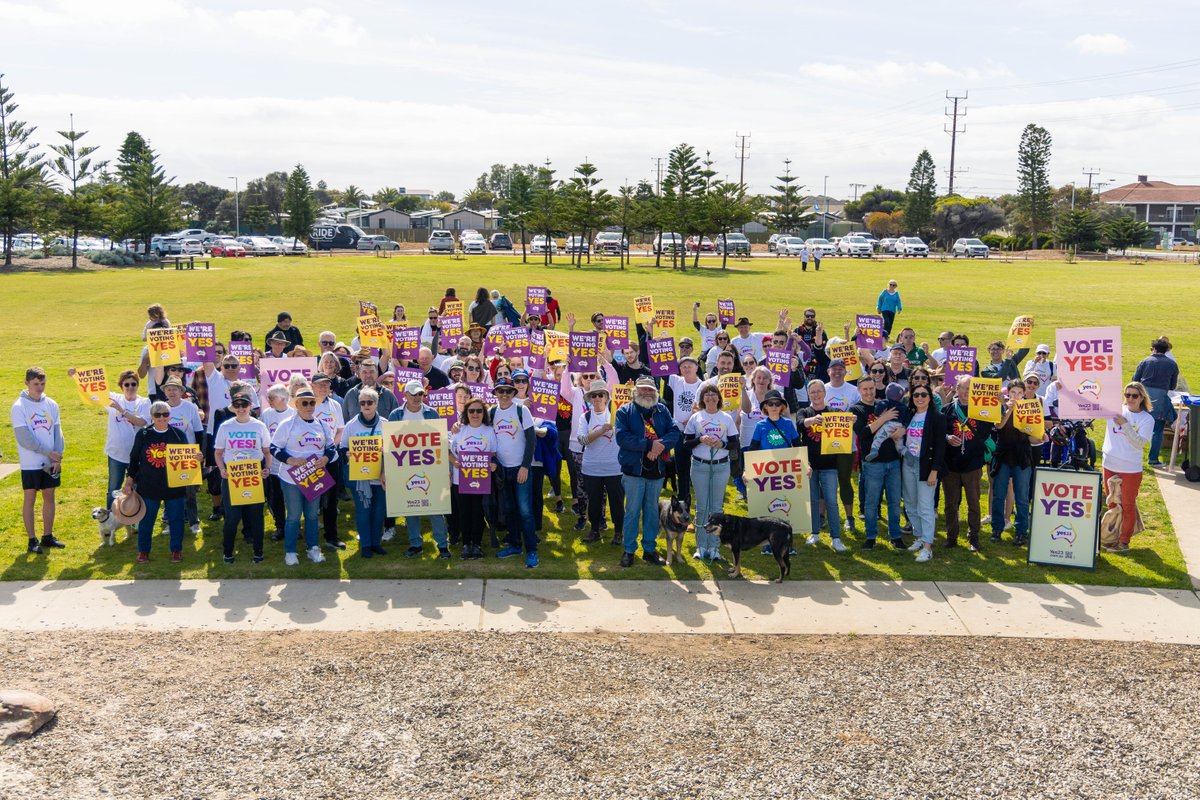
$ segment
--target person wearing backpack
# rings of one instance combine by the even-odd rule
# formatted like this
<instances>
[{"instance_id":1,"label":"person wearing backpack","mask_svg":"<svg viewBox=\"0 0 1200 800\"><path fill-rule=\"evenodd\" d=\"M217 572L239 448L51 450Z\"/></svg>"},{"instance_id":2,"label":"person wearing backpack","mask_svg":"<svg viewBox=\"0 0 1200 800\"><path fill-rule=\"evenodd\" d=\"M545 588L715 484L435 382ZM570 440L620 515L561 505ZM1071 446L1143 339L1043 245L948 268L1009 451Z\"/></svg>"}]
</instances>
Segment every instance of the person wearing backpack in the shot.
<instances>
[{"instance_id":1,"label":"person wearing backpack","mask_svg":"<svg viewBox=\"0 0 1200 800\"><path fill-rule=\"evenodd\" d=\"M587 395L591 407L584 413L579 438L583 451L581 470L588 500L588 517L591 532L581 541L586 544L600 542L604 520L604 495L608 496L610 514L615 526L612 542L619 545L624 542L623 525L625 494L621 479L621 467L618 459L619 449L616 442L613 415L609 408L610 392L605 380L595 380L590 385Z\"/></svg>"},{"instance_id":2,"label":"person wearing backpack","mask_svg":"<svg viewBox=\"0 0 1200 800\"><path fill-rule=\"evenodd\" d=\"M539 565L538 543L533 514L531 469L536 446L536 434L532 414L521 405L515 403L516 388L510 377L497 378L493 388L497 404L490 409L489 420L497 441L496 459L499 465L496 474L500 482L500 497L508 530L506 546L497 553L497 558L506 558L526 552L526 567L533 568Z\"/></svg>"},{"instance_id":3,"label":"person wearing backpack","mask_svg":"<svg viewBox=\"0 0 1200 800\"><path fill-rule=\"evenodd\" d=\"M521 317L519 313L506 296L500 294L499 290L491 290L491 296L492 300L497 310L510 326L519 326L521 323Z\"/></svg>"},{"instance_id":4,"label":"person wearing backpack","mask_svg":"<svg viewBox=\"0 0 1200 800\"><path fill-rule=\"evenodd\" d=\"M946 468L942 475L942 490L946 498L946 547L955 547L958 543L959 518L958 513L963 494L967 495L967 544L973 554L979 551L980 511L979 501L984 467L990 460L996 445L992 435L993 423L967 417L967 402L971 395L971 375L959 375L954 387L956 395L953 402L942 407L942 414L946 419Z\"/></svg>"}]
</instances>

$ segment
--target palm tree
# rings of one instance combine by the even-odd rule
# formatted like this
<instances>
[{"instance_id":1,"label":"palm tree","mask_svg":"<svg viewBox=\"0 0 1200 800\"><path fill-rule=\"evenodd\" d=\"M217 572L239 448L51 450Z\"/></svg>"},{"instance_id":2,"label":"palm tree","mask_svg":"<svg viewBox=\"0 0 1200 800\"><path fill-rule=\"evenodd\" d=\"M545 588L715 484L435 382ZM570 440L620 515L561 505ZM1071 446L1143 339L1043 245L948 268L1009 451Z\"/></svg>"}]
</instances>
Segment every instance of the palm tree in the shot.
<instances>
[{"instance_id":1,"label":"palm tree","mask_svg":"<svg viewBox=\"0 0 1200 800\"><path fill-rule=\"evenodd\" d=\"M373 199L381 208L392 207L399 202L402 196L401 192L396 187L384 187L374 192Z\"/></svg>"},{"instance_id":2,"label":"palm tree","mask_svg":"<svg viewBox=\"0 0 1200 800\"><path fill-rule=\"evenodd\" d=\"M368 199L363 190L352 184L337 194L337 198L342 206L347 207L357 207L361 201Z\"/></svg>"}]
</instances>

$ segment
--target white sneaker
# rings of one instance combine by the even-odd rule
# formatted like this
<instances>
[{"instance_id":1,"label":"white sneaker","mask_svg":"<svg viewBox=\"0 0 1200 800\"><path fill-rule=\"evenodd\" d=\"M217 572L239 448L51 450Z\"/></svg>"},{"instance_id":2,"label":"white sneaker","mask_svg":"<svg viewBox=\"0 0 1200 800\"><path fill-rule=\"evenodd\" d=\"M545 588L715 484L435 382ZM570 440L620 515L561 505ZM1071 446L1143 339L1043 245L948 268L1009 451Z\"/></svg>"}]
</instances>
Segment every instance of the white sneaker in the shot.
<instances>
[{"instance_id":1,"label":"white sneaker","mask_svg":"<svg viewBox=\"0 0 1200 800\"><path fill-rule=\"evenodd\" d=\"M911 545L908 547L908 551L915 552L921 550L924 546L923 540L918 539L913 541Z\"/></svg>"},{"instance_id":2,"label":"white sneaker","mask_svg":"<svg viewBox=\"0 0 1200 800\"><path fill-rule=\"evenodd\" d=\"M918 563L928 562L932 560L933 556L932 548L925 548L923 547L914 560Z\"/></svg>"},{"instance_id":3,"label":"white sneaker","mask_svg":"<svg viewBox=\"0 0 1200 800\"><path fill-rule=\"evenodd\" d=\"M844 523L844 532L855 532L855 521L853 517L847 517Z\"/></svg>"},{"instance_id":4,"label":"white sneaker","mask_svg":"<svg viewBox=\"0 0 1200 800\"><path fill-rule=\"evenodd\" d=\"M834 538L831 544L831 548L836 552L841 553L845 553L847 549L842 542L840 538Z\"/></svg>"},{"instance_id":5,"label":"white sneaker","mask_svg":"<svg viewBox=\"0 0 1200 800\"><path fill-rule=\"evenodd\" d=\"M284 564L287 566L296 566L299 564L298 555L295 553L285 553L284 560Z\"/></svg>"},{"instance_id":6,"label":"white sneaker","mask_svg":"<svg viewBox=\"0 0 1200 800\"><path fill-rule=\"evenodd\" d=\"M193 535L199 535L201 532L201 528L200 524L196 523L191 526L190 530Z\"/></svg>"},{"instance_id":7,"label":"white sneaker","mask_svg":"<svg viewBox=\"0 0 1200 800\"><path fill-rule=\"evenodd\" d=\"M693 560L703 560L706 555L703 551L699 550L695 551L692 557Z\"/></svg>"},{"instance_id":8,"label":"white sneaker","mask_svg":"<svg viewBox=\"0 0 1200 800\"><path fill-rule=\"evenodd\" d=\"M813 533L808 536L806 540L806 544L810 546L816 546L819 542L819 533Z\"/></svg>"},{"instance_id":9,"label":"white sneaker","mask_svg":"<svg viewBox=\"0 0 1200 800\"><path fill-rule=\"evenodd\" d=\"M307 554L310 561L314 563L321 563L326 560L319 546L315 546L308 549Z\"/></svg>"},{"instance_id":10,"label":"white sneaker","mask_svg":"<svg viewBox=\"0 0 1200 800\"><path fill-rule=\"evenodd\" d=\"M386 542L390 541L394 538L395 534L395 527L386 527L382 535L382 541Z\"/></svg>"}]
</instances>

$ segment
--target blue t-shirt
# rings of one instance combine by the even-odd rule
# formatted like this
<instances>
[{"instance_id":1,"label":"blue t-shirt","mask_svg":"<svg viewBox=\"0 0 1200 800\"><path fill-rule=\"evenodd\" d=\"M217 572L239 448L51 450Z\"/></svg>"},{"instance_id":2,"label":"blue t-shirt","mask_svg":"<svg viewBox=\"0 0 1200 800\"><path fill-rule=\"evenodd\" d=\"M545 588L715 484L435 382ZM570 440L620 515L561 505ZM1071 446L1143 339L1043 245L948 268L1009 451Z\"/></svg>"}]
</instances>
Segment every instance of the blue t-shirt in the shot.
<instances>
[{"instance_id":1,"label":"blue t-shirt","mask_svg":"<svg viewBox=\"0 0 1200 800\"><path fill-rule=\"evenodd\" d=\"M799 437L798 431L791 419L782 416L779 420L773 422L769 419L760 420L754 430L751 441L751 447L755 449L768 450L792 447Z\"/></svg>"}]
</instances>

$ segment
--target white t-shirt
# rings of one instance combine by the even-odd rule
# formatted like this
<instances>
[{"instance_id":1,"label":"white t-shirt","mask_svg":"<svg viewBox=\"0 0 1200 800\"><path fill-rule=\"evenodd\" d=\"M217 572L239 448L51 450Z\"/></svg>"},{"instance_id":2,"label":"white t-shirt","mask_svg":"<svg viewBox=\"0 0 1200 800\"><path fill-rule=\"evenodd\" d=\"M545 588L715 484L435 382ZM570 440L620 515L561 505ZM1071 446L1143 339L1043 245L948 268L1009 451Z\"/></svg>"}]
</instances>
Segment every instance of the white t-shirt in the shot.
<instances>
[{"instance_id":1,"label":"white t-shirt","mask_svg":"<svg viewBox=\"0 0 1200 800\"><path fill-rule=\"evenodd\" d=\"M497 442L493 427L486 425L479 426L462 426L457 434L452 435L450 442L451 451L456 454L464 452L486 452L495 453L497 449ZM460 474L456 466L452 471L452 483L458 486Z\"/></svg>"},{"instance_id":2,"label":"white t-shirt","mask_svg":"<svg viewBox=\"0 0 1200 800\"><path fill-rule=\"evenodd\" d=\"M756 363L761 363L764 359L764 350L762 342L762 335L752 332L746 337L736 336L732 337L731 342L741 358L747 353L753 353Z\"/></svg>"},{"instance_id":3,"label":"white t-shirt","mask_svg":"<svg viewBox=\"0 0 1200 800\"><path fill-rule=\"evenodd\" d=\"M618 456L619 452L615 437L615 420L608 409L598 412L589 407L584 413L580 434L589 436L607 424L614 425L614 429L602 434L584 446L582 464L582 474L599 477L619 476L621 472Z\"/></svg>"},{"instance_id":4,"label":"white t-shirt","mask_svg":"<svg viewBox=\"0 0 1200 800\"><path fill-rule=\"evenodd\" d=\"M335 396L331 395L315 407L314 417L321 420L334 432L335 440L340 444L340 436L345 424L344 413L340 402L336 401Z\"/></svg>"},{"instance_id":5,"label":"white t-shirt","mask_svg":"<svg viewBox=\"0 0 1200 800\"><path fill-rule=\"evenodd\" d=\"M533 427L532 414L515 403L507 409L502 409L498 406L494 407L492 415L492 426L497 442L497 460L502 467L520 467L525 454L525 431Z\"/></svg>"},{"instance_id":6,"label":"white t-shirt","mask_svg":"<svg viewBox=\"0 0 1200 800\"><path fill-rule=\"evenodd\" d=\"M859 402L861 398L856 386L847 382L838 388L826 382L826 405L829 410L839 412L848 412L850 407Z\"/></svg>"},{"instance_id":7,"label":"white t-shirt","mask_svg":"<svg viewBox=\"0 0 1200 800\"><path fill-rule=\"evenodd\" d=\"M57 403L44 394L39 401L33 401L23 392L13 404L11 411L11 421L14 429L21 427L28 429L40 446L47 450L53 450L55 443L54 429L60 425L59 409ZM51 464L48 457L17 445L21 470L39 470Z\"/></svg>"},{"instance_id":8,"label":"white t-shirt","mask_svg":"<svg viewBox=\"0 0 1200 800\"><path fill-rule=\"evenodd\" d=\"M1154 420L1151 414L1144 411L1132 412L1123 404L1121 415L1125 417L1127 425L1117 425L1113 419L1107 420L1105 441L1102 450L1102 466L1112 472L1121 473L1140 473L1143 469L1143 448L1153 438ZM1142 440L1142 444L1136 445L1129 440L1130 433Z\"/></svg>"},{"instance_id":9,"label":"white t-shirt","mask_svg":"<svg viewBox=\"0 0 1200 800\"><path fill-rule=\"evenodd\" d=\"M761 408L760 402L752 389L744 389L751 408L749 412L741 412L739 422L740 440L743 447L748 447L752 441L754 431L759 421L767 417Z\"/></svg>"},{"instance_id":10,"label":"white t-shirt","mask_svg":"<svg viewBox=\"0 0 1200 800\"><path fill-rule=\"evenodd\" d=\"M280 423L289 417L295 414L294 408L286 408L281 411L277 411L269 406L260 412L260 419L267 428L268 436L268 443L274 435ZM280 462L272 458L270 470L270 474L278 476L280 471Z\"/></svg>"},{"instance_id":11,"label":"white t-shirt","mask_svg":"<svg viewBox=\"0 0 1200 800\"><path fill-rule=\"evenodd\" d=\"M571 387L563 397L572 404L572 416L571 433L568 445L570 452L580 453L584 450L577 440L582 429L583 419L583 414L590 406L586 403L584 390L578 387ZM562 391L560 387L560 395Z\"/></svg>"},{"instance_id":12,"label":"white t-shirt","mask_svg":"<svg viewBox=\"0 0 1200 800\"><path fill-rule=\"evenodd\" d=\"M924 432L925 421L928 412L920 412L913 416L908 425L906 433L906 445L907 453L915 458L919 458Z\"/></svg>"},{"instance_id":13,"label":"white t-shirt","mask_svg":"<svg viewBox=\"0 0 1200 800\"><path fill-rule=\"evenodd\" d=\"M711 414L704 409L694 413L685 426L684 433L689 436L714 436L728 442L729 437L734 434L736 430L733 419L727 412L719 411ZM726 448L714 448L708 445L698 444L693 451L693 457L709 461L726 457L730 454Z\"/></svg>"},{"instance_id":14,"label":"white t-shirt","mask_svg":"<svg viewBox=\"0 0 1200 800\"><path fill-rule=\"evenodd\" d=\"M204 430L197 408L193 402L183 398L178 406L170 408L171 416L168 423L171 427L184 433L189 444L195 444L197 440L197 434Z\"/></svg>"},{"instance_id":15,"label":"white t-shirt","mask_svg":"<svg viewBox=\"0 0 1200 800\"><path fill-rule=\"evenodd\" d=\"M693 414L693 405L696 401L701 384L699 379L689 384L680 375L669 375L668 384L673 394L672 416L678 427L682 430Z\"/></svg>"},{"instance_id":16,"label":"white t-shirt","mask_svg":"<svg viewBox=\"0 0 1200 800\"><path fill-rule=\"evenodd\" d=\"M296 413L280 423L271 439L271 445L284 450L287 458L299 458L306 459L322 456L327 446L333 444L333 432L323 423L315 417L307 422ZM285 466L281 465L279 476L284 483L295 484Z\"/></svg>"},{"instance_id":17,"label":"white t-shirt","mask_svg":"<svg viewBox=\"0 0 1200 800\"><path fill-rule=\"evenodd\" d=\"M723 329L719 325L711 330L702 324L698 332L700 340L700 345L699 352L705 352L715 344L715 338Z\"/></svg>"},{"instance_id":18,"label":"white t-shirt","mask_svg":"<svg viewBox=\"0 0 1200 800\"><path fill-rule=\"evenodd\" d=\"M225 419L218 429L214 443L214 450L223 450L223 458L226 463L239 460L249 460L260 461L264 459L264 451L269 449L270 435L265 424L259 420L252 417L242 424L235 418Z\"/></svg>"},{"instance_id":19,"label":"white t-shirt","mask_svg":"<svg viewBox=\"0 0 1200 800\"><path fill-rule=\"evenodd\" d=\"M206 376L206 380L210 413L205 424L205 430L210 436L213 432L213 426L217 410L228 408L231 400L230 391L230 381L226 380L219 369L215 369L211 375ZM251 392L251 408L259 408L259 399L257 393Z\"/></svg>"},{"instance_id":20,"label":"white t-shirt","mask_svg":"<svg viewBox=\"0 0 1200 800\"><path fill-rule=\"evenodd\" d=\"M1039 379L1040 383L1037 391L1037 395L1044 400L1054 374L1054 366L1052 362L1048 360L1039 362L1035 359L1027 362L1023 371L1022 378L1026 378L1031 374L1036 375Z\"/></svg>"},{"instance_id":21,"label":"white t-shirt","mask_svg":"<svg viewBox=\"0 0 1200 800\"><path fill-rule=\"evenodd\" d=\"M121 412L107 408L108 426L105 447L105 455L124 464L129 463L134 438L138 429L136 424L126 419ZM122 393L109 392L110 399L120 405L122 409L148 422L150 421L150 410L151 402L148 398L139 396L133 401L127 401Z\"/></svg>"},{"instance_id":22,"label":"white t-shirt","mask_svg":"<svg viewBox=\"0 0 1200 800\"><path fill-rule=\"evenodd\" d=\"M408 409L407 404L401 404L398 409L398 421L419 421L425 419L423 407L414 412Z\"/></svg>"}]
</instances>

